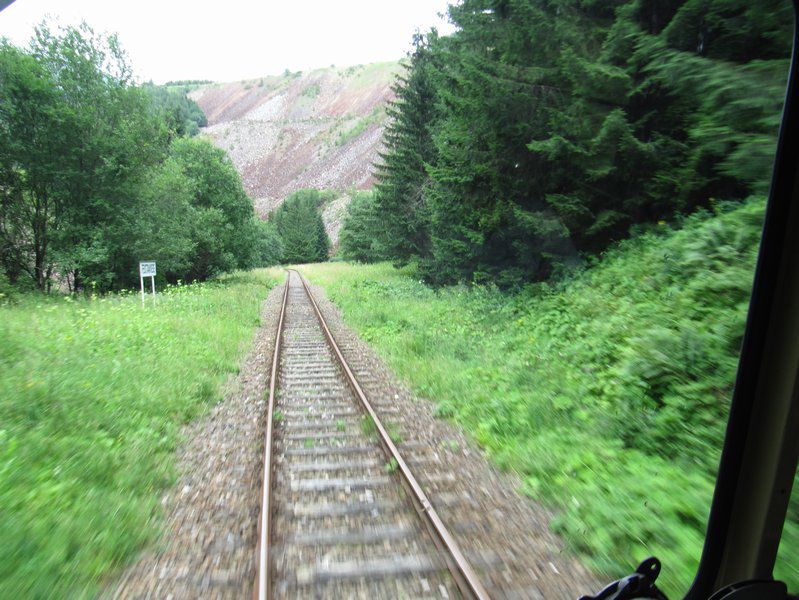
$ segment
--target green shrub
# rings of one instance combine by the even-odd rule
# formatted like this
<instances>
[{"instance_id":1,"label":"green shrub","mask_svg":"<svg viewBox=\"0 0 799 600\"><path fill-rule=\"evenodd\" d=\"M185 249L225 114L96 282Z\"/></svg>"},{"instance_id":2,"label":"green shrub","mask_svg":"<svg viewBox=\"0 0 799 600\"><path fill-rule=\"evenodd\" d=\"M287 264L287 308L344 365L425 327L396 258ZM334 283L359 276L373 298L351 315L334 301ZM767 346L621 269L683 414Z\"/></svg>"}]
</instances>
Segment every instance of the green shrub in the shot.
<instances>
[{"instance_id":1,"label":"green shrub","mask_svg":"<svg viewBox=\"0 0 799 600\"><path fill-rule=\"evenodd\" d=\"M303 89L301 96L313 99L317 97L321 91L321 88L319 84L312 84Z\"/></svg>"},{"instance_id":2,"label":"green shrub","mask_svg":"<svg viewBox=\"0 0 799 600\"><path fill-rule=\"evenodd\" d=\"M338 146L342 146L357 138L362 134L372 125L380 123L383 117L384 108L380 107L376 107L370 114L358 120L350 128L340 132L337 137L335 143Z\"/></svg>"}]
</instances>

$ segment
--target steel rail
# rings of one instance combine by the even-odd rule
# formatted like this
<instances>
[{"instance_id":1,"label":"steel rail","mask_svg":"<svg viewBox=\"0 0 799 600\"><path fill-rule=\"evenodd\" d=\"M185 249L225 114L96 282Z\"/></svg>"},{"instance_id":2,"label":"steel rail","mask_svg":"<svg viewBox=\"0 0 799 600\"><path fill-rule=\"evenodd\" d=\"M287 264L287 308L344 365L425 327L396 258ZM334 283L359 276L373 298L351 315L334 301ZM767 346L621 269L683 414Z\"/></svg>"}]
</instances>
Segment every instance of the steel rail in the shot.
<instances>
[{"instance_id":1,"label":"steel rail","mask_svg":"<svg viewBox=\"0 0 799 600\"><path fill-rule=\"evenodd\" d=\"M264 449L263 470L263 482L261 504L261 512L259 520L259 534L255 583L253 596L255 600L267 600L271 597L269 577L270 565L271 513L271 485L272 463L273 421L277 375L280 358L280 350L288 296L290 274L287 274L273 352L271 368Z\"/></svg>"},{"instance_id":2,"label":"steel rail","mask_svg":"<svg viewBox=\"0 0 799 600\"><path fill-rule=\"evenodd\" d=\"M383 425L340 350L311 292L305 279L298 271L292 269L298 276L331 348L336 356L340 365L351 388L374 423L383 445L397 465L399 471L416 504L418 510L437 544L445 548L448 555L447 565L461 591L465 596L484 600L488 600L489 596L469 562L437 513L420 485L416 479Z\"/></svg>"}]
</instances>

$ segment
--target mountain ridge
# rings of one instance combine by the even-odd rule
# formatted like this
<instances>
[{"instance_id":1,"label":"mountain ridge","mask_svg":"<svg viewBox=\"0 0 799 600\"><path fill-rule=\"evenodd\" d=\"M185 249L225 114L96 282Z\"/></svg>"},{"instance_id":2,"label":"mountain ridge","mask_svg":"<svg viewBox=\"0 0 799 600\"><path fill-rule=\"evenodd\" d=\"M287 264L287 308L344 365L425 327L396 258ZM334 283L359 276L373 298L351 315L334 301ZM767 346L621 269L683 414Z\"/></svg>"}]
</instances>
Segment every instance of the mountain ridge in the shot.
<instances>
[{"instance_id":1,"label":"mountain ridge","mask_svg":"<svg viewBox=\"0 0 799 600\"><path fill-rule=\"evenodd\" d=\"M207 117L208 124L201 133L228 152L259 215L264 219L292 192L303 188L334 189L347 197L350 190L370 189L374 183L373 166L382 148L382 138L387 118L386 105L394 99L392 88L396 75L401 71L401 62L395 61L348 67L331 67L241 81L201 85L189 93L189 97L198 103ZM326 211L326 225L335 245L342 210Z\"/></svg>"}]
</instances>

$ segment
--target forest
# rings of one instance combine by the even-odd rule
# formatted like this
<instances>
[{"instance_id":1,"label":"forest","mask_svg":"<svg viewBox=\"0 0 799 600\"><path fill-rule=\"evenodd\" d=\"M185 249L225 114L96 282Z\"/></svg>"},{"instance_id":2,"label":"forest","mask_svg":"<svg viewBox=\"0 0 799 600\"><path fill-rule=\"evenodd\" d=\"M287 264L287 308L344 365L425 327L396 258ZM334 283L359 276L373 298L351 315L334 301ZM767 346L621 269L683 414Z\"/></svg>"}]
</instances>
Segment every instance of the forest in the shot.
<instances>
[{"instance_id":1,"label":"forest","mask_svg":"<svg viewBox=\"0 0 799 600\"><path fill-rule=\"evenodd\" d=\"M22 289L100 292L130 288L137 282L137 261L156 259L159 265L159 282L201 281L230 270L259 266L270 257L270 234L256 214L227 155L207 141L193 136L206 121L201 109L182 93L151 84L137 85L117 37L96 34L86 25L53 30L43 22L27 49L19 48L6 41L0 42L0 283Z\"/></svg>"},{"instance_id":2,"label":"forest","mask_svg":"<svg viewBox=\"0 0 799 600\"><path fill-rule=\"evenodd\" d=\"M353 259L417 263L426 281L438 285L459 282L493 283L507 289L559 277L600 254L616 241L723 201L740 201L767 191L789 60L793 21L790 3L774 0L761 2L682 0L617 0L608 2L561 0L466 0L450 7L449 14L457 29L453 36L417 35L404 75L398 81L374 196L355 203L343 231L342 256Z\"/></svg>"}]
</instances>

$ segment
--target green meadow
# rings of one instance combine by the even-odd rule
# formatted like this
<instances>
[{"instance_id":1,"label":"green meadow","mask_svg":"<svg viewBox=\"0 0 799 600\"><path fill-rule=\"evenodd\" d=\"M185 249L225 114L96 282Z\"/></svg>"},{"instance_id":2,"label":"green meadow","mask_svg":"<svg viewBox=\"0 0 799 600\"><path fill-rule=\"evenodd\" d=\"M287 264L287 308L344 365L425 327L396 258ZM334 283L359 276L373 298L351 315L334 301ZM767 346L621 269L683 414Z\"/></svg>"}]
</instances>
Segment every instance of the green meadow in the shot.
<instances>
[{"instance_id":1,"label":"green meadow","mask_svg":"<svg viewBox=\"0 0 799 600\"><path fill-rule=\"evenodd\" d=\"M171 286L143 306L136 292L81 299L66 296L22 295L0 300L0 426L0 598L91 597L97 593L105 579L159 537L159 501L165 488L174 482L175 452L182 426L221 400L225 381L234 374L259 322L259 306L277 280L265 270L228 275L205 283Z\"/></svg>"}]
</instances>

